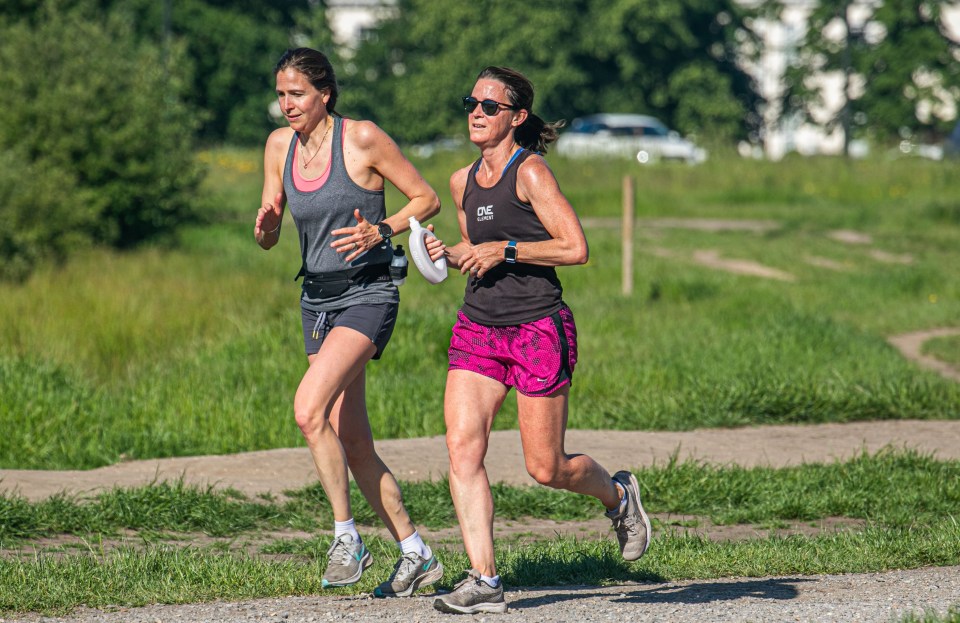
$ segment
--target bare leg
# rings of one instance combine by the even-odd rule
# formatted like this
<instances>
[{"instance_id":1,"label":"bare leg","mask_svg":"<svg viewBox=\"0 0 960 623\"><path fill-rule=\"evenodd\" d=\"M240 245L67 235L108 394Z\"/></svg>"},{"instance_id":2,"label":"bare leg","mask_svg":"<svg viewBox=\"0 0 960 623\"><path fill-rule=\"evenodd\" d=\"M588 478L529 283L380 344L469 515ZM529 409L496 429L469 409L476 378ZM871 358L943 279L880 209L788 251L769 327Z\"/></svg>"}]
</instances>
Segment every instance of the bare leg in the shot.
<instances>
[{"instance_id":1,"label":"bare leg","mask_svg":"<svg viewBox=\"0 0 960 623\"><path fill-rule=\"evenodd\" d=\"M352 517L349 496L349 484L345 451L330 420L331 413L344 391L360 377L367 362L375 352L375 347L367 337L354 330L340 327L333 329L325 339L319 352L309 358L310 365L298 388L294 403L295 418L308 445L318 473L321 484L331 504L335 520L346 521Z\"/></svg>"},{"instance_id":2,"label":"bare leg","mask_svg":"<svg viewBox=\"0 0 960 623\"><path fill-rule=\"evenodd\" d=\"M401 541L413 534L415 528L403 504L401 491L395 478L375 451L374 442L365 403L365 371L361 371L354 380L337 399L330 416L330 421L344 449L350 470L362 493L386 526L396 541Z\"/></svg>"},{"instance_id":3,"label":"bare leg","mask_svg":"<svg viewBox=\"0 0 960 623\"><path fill-rule=\"evenodd\" d=\"M563 489L597 498L609 509L615 507L620 501L621 493L606 470L589 456L580 454L566 454L564 447L568 410L569 386L565 386L551 395L544 397L529 397L518 393L518 420L527 471L538 483L554 488Z\"/></svg>"},{"instance_id":4,"label":"bare leg","mask_svg":"<svg viewBox=\"0 0 960 623\"><path fill-rule=\"evenodd\" d=\"M496 576L493 543L493 523L494 509L490 485L484 463L492 423L509 389L503 384L478 374L461 370L450 370L447 377L444 408L447 433L446 438L450 462L449 478L452 498L457 514L466 551L473 568L486 576Z\"/></svg>"}]
</instances>

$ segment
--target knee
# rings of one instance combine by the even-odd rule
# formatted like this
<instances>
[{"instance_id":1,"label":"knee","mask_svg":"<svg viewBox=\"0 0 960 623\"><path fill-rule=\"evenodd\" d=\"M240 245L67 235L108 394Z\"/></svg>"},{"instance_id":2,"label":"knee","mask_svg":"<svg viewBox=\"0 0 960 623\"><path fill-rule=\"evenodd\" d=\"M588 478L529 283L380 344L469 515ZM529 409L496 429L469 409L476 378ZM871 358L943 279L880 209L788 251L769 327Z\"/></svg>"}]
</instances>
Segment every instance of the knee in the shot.
<instances>
[{"instance_id":1,"label":"knee","mask_svg":"<svg viewBox=\"0 0 960 623\"><path fill-rule=\"evenodd\" d=\"M309 408L295 402L294 409L294 416L296 423L302 434L308 440L312 439L318 435L328 423L324 413L320 410Z\"/></svg>"},{"instance_id":2,"label":"knee","mask_svg":"<svg viewBox=\"0 0 960 623\"><path fill-rule=\"evenodd\" d=\"M566 482L565 474L560 464L555 461L543 461L526 459L526 468L528 473L537 483L548 487L560 489L565 488Z\"/></svg>"},{"instance_id":3,"label":"knee","mask_svg":"<svg viewBox=\"0 0 960 623\"><path fill-rule=\"evenodd\" d=\"M451 471L457 474L465 474L476 471L482 467L486 450L486 440L448 430L446 437L446 441Z\"/></svg>"}]
</instances>

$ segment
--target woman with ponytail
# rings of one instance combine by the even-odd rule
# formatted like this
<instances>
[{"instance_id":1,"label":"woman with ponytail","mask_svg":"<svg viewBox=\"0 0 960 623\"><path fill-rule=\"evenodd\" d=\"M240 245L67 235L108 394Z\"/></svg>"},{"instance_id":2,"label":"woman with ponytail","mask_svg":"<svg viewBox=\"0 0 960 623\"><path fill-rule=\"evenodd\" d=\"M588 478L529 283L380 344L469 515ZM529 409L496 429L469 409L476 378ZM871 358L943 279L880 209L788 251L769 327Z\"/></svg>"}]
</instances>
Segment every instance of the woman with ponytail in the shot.
<instances>
[{"instance_id":1,"label":"woman with ponytail","mask_svg":"<svg viewBox=\"0 0 960 623\"><path fill-rule=\"evenodd\" d=\"M346 119L335 111L339 91L332 66L325 54L307 47L285 51L274 69L277 99L288 125L271 133L265 147L262 201L253 230L256 242L267 251L279 242L284 210L290 208L302 257L299 277L303 277L300 303L305 352L309 364L297 390L293 406L295 419L306 441L334 516L334 533L322 582L324 588L355 584L373 561L355 525L350 499L349 473L397 542L401 554L390 577L373 591L377 597L405 596L442 578L443 568L419 534L406 511L397 481L376 452L365 401L367 363L380 358L393 332L399 308L399 293L388 268L394 254L390 237L407 229L410 216L423 221L439 212L439 198L387 134L371 121ZM391 182L407 200L395 214L386 214L384 183Z\"/></svg>"},{"instance_id":2,"label":"woman with ponytail","mask_svg":"<svg viewBox=\"0 0 960 623\"><path fill-rule=\"evenodd\" d=\"M480 159L451 175L450 188L458 210L461 240L449 248L436 238L427 244L432 260L443 256L467 278L464 300L452 331L445 397L446 438L450 461L449 483L471 569L453 591L434 600L437 610L454 613L504 612L507 608L495 562L493 540L494 507L484 460L494 419L511 387L517 388L518 422L527 471L538 483L598 498L613 522L624 559L637 560L650 544L650 522L642 507L637 479L627 470L612 475L588 455L567 453L564 445L570 384L577 357L576 328L571 310L562 299L562 288L554 267L586 263L589 249L579 220L542 155L555 139L561 123L548 123L533 113L533 84L519 72L505 67L488 67L479 74L470 95L463 98L470 139L480 150Z\"/></svg>"}]
</instances>

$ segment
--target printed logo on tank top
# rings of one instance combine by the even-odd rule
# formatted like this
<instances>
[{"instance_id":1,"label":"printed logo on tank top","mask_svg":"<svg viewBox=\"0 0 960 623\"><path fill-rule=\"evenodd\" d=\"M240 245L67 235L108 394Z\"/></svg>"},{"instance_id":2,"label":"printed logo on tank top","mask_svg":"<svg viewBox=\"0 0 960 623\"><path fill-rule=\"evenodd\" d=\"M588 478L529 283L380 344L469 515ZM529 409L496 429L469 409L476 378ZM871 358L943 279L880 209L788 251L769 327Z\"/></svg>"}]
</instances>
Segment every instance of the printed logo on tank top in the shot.
<instances>
[{"instance_id":1,"label":"printed logo on tank top","mask_svg":"<svg viewBox=\"0 0 960 623\"><path fill-rule=\"evenodd\" d=\"M488 205L486 206L479 206L476 211L476 221L479 222L486 221L490 221L494 220L493 205Z\"/></svg>"}]
</instances>

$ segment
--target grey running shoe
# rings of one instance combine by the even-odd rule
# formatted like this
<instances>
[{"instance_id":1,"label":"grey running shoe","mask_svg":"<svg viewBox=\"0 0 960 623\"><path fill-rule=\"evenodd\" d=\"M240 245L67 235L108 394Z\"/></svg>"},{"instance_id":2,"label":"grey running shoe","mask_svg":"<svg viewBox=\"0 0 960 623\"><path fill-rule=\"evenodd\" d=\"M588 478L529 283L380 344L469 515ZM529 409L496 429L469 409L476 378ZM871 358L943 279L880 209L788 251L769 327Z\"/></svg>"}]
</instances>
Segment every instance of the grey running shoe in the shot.
<instances>
[{"instance_id":1,"label":"grey running shoe","mask_svg":"<svg viewBox=\"0 0 960 623\"><path fill-rule=\"evenodd\" d=\"M470 569L466 578L456 585L451 593L438 597L434 603L434 607L441 612L456 614L473 614L481 612L490 613L505 613L507 610L502 583L495 588L491 588L487 583L482 580L478 571Z\"/></svg>"},{"instance_id":2,"label":"grey running shoe","mask_svg":"<svg viewBox=\"0 0 960 623\"><path fill-rule=\"evenodd\" d=\"M626 470L615 473L612 479L621 486L626 493L626 504L622 513L617 509L606 513L613 523L623 558L628 561L633 561L642 557L649 546L651 539L651 527L649 519L642 506L638 482L632 473Z\"/></svg>"},{"instance_id":3,"label":"grey running shoe","mask_svg":"<svg viewBox=\"0 0 960 623\"><path fill-rule=\"evenodd\" d=\"M409 553L402 556L395 565L393 572L387 581L380 584L374 591L374 597L408 597L421 586L431 584L441 579L443 575L443 565L432 555L428 560L415 553Z\"/></svg>"},{"instance_id":4,"label":"grey running shoe","mask_svg":"<svg viewBox=\"0 0 960 623\"><path fill-rule=\"evenodd\" d=\"M335 539L327 551L328 563L326 570L322 578L322 588L346 586L356 583L360 578L364 570L373 564L372 557L362 541L355 541L351 535L345 534Z\"/></svg>"}]
</instances>

